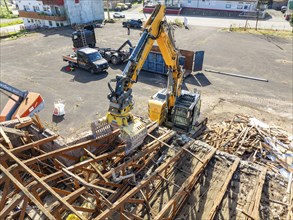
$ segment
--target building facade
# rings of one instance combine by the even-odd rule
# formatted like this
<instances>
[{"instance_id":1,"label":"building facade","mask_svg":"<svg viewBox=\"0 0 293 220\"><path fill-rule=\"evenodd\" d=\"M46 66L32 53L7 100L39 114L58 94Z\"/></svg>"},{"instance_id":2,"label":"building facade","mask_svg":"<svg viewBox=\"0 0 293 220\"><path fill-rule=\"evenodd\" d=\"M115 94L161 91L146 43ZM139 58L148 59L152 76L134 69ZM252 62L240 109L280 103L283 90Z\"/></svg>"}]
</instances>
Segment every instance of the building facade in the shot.
<instances>
[{"instance_id":1,"label":"building facade","mask_svg":"<svg viewBox=\"0 0 293 220\"><path fill-rule=\"evenodd\" d=\"M29 29L33 29L39 27L56 27L69 25L68 24L63 0L41 0L43 1L37 0L16 0L19 12L19 16L23 18L25 28Z\"/></svg>"},{"instance_id":2,"label":"building facade","mask_svg":"<svg viewBox=\"0 0 293 220\"><path fill-rule=\"evenodd\" d=\"M227 1L219 0L180 0L180 4L184 7L189 8L208 9L226 11L240 11L238 12L247 11L254 11L256 10L258 1L254 0L240 1L242 0L231 0Z\"/></svg>"},{"instance_id":3,"label":"building facade","mask_svg":"<svg viewBox=\"0 0 293 220\"><path fill-rule=\"evenodd\" d=\"M257 6L258 4L258 0L243 0L245 1L239 0L187 0L151 0L153 1L148 1L148 5L154 5L158 3L164 4L167 6L182 8L211 10L224 11L246 12L256 11Z\"/></svg>"},{"instance_id":4,"label":"building facade","mask_svg":"<svg viewBox=\"0 0 293 220\"><path fill-rule=\"evenodd\" d=\"M96 1L88 0L16 0L19 12L19 16L23 18L25 29L33 29L39 27L59 27L68 25L73 24L81 24L95 21L104 19L103 2L102 0L94 0Z\"/></svg>"}]
</instances>

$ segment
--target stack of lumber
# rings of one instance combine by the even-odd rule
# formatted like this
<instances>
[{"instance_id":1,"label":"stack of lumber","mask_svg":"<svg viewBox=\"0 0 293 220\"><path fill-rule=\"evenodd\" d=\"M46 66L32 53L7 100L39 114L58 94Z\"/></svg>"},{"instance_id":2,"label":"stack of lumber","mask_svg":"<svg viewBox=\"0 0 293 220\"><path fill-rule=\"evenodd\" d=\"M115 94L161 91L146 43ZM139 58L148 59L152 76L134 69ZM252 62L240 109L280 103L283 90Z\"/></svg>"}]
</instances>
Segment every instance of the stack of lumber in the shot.
<instances>
[{"instance_id":1,"label":"stack of lumber","mask_svg":"<svg viewBox=\"0 0 293 220\"><path fill-rule=\"evenodd\" d=\"M201 139L210 145L218 149L238 156L243 159L257 162L263 164L271 170L276 172L280 172L288 177L293 170L293 151L292 136L279 127L274 126L270 126L258 120L258 119L243 115L235 115L231 120L227 120L219 124L209 125L207 130L201 137Z\"/></svg>"}]
</instances>

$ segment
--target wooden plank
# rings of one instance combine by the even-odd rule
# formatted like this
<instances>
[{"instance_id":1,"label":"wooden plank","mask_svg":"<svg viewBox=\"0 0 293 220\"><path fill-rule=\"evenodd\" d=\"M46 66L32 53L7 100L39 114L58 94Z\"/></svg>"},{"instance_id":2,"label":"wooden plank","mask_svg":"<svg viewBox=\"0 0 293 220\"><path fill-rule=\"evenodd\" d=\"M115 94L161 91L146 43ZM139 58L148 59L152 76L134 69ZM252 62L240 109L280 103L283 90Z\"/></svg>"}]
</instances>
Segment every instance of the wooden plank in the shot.
<instances>
[{"instance_id":1,"label":"wooden plank","mask_svg":"<svg viewBox=\"0 0 293 220\"><path fill-rule=\"evenodd\" d=\"M63 168L62 171L73 178L78 181L85 186L89 188L95 189L111 193L115 193L117 192L103 187L97 186L87 182L80 177L67 170Z\"/></svg>"},{"instance_id":2,"label":"wooden plank","mask_svg":"<svg viewBox=\"0 0 293 220\"><path fill-rule=\"evenodd\" d=\"M11 201L10 201L8 205L7 205L1 210L0 211L0 219L4 219L2 218L5 217L13 210L14 210L17 205L22 201L25 196L24 196L23 192L19 192L19 193L15 195Z\"/></svg>"},{"instance_id":3,"label":"wooden plank","mask_svg":"<svg viewBox=\"0 0 293 220\"><path fill-rule=\"evenodd\" d=\"M96 168L96 166L92 163L90 164L97 173L105 182L109 182L107 178L105 178L103 174L102 174L98 168ZM86 149L83 150L90 156L90 157L95 158L96 156Z\"/></svg>"},{"instance_id":4,"label":"wooden plank","mask_svg":"<svg viewBox=\"0 0 293 220\"><path fill-rule=\"evenodd\" d=\"M150 134L147 135L149 136L163 144L169 148L174 149L173 147L159 139L154 136ZM198 157L190 151L188 149L184 148L182 149L190 154L202 163L204 162Z\"/></svg>"},{"instance_id":5,"label":"wooden plank","mask_svg":"<svg viewBox=\"0 0 293 220\"><path fill-rule=\"evenodd\" d=\"M127 200L125 201L129 203L134 203L143 204L145 201L142 199L136 199L130 198Z\"/></svg>"},{"instance_id":6,"label":"wooden plank","mask_svg":"<svg viewBox=\"0 0 293 220\"><path fill-rule=\"evenodd\" d=\"M99 141L103 142L103 141L108 139L109 138L113 137L113 138L121 132L119 131L121 130L117 129L104 136L99 139L94 139L90 140L80 143L70 146L65 147L60 149L55 150L39 156L31 158L31 159L25 161L26 166L27 165L35 163L35 162L44 160L48 158L52 158L52 157L60 155L62 153L70 151L81 148L84 148L90 145L91 146L103 146L106 144L99 143Z\"/></svg>"},{"instance_id":7,"label":"wooden plank","mask_svg":"<svg viewBox=\"0 0 293 220\"><path fill-rule=\"evenodd\" d=\"M4 140L7 144L9 148L10 149L14 148L13 147L11 142L9 138L4 131L2 127L0 127L0 133L4 139Z\"/></svg>"},{"instance_id":8,"label":"wooden plank","mask_svg":"<svg viewBox=\"0 0 293 220\"><path fill-rule=\"evenodd\" d=\"M187 197L193 188L202 171L216 152L216 148L213 148L204 158L202 163L197 165L194 170L193 172L186 181L182 184L180 188L176 193L161 210L155 217L154 220L164 219L162 218L166 216L164 216L170 209L176 203L177 203L176 210L173 210L171 218L172 217L177 214L177 213Z\"/></svg>"},{"instance_id":9,"label":"wooden plank","mask_svg":"<svg viewBox=\"0 0 293 220\"><path fill-rule=\"evenodd\" d=\"M44 215L50 219L54 219L54 216L49 212L48 211L43 205L39 203L37 199L28 191L28 189L18 182L18 180L11 174L1 165L0 164L0 169L12 182L18 186L21 190L29 199L30 200L42 211ZM1 217L2 215L3 209L0 214Z\"/></svg>"},{"instance_id":10,"label":"wooden plank","mask_svg":"<svg viewBox=\"0 0 293 220\"><path fill-rule=\"evenodd\" d=\"M23 220L25 216L26 209L28 204L28 199L29 198L25 197L23 203L21 211L19 218L19 220Z\"/></svg>"},{"instance_id":11,"label":"wooden plank","mask_svg":"<svg viewBox=\"0 0 293 220\"><path fill-rule=\"evenodd\" d=\"M25 145L23 145L19 147L12 149L11 152L15 154L19 153L32 148L35 147L39 146L46 143L50 142L54 140L59 136L57 135L52 135L54 136L47 137L43 139L38 140L31 143L29 143Z\"/></svg>"},{"instance_id":12,"label":"wooden plank","mask_svg":"<svg viewBox=\"0 0 293 220\"><path fill-rule=\"evenodd\" d=\"M27 131L19 130L20 129L11 128L3 126L0 126L0 128L2 128L4 132L9 133L20 136L23 136L24 137L29 135Z\"/></svg>"},{"instance_id":13,"label":"wooden plank","mask_svg":"<svg viewBox=\"0 0 293 220\"><path fill-rule=\"evenodd\" d=\"M33 122L31 118L27 120L20 120L20 123L14 126L17 130L18 129L31 125Z\"/></svg>"},{"instance_id":14,"label":"wooden plank","mask_svg":"<svg viewBox=\"0 0 293 220\"><path fill-rule=\"evenodd\" d=\"M267 169L265 168L263 168L260 174L254 190L253 197L250 201L250 204L248 208L247 213L255 219L260 219L259 213L259 209L261 197L263 187L265 180Z\"/></svg>"},{"instance_id":15,"label":"wooden plank","mask_svg":"<svg viewBox=\"0 0 293 220\"><path fill-rule=\"evenodd\" d=\"M175 155L164 163L159 166L148 178L142 180L137 186L133 188L124 195L117 200L113 205L103 212L98 216L94 219L99 220L104 219L108 217L114 212L123 207L123 204L131 197L138 192L144 187L149 184L152 180L156 178L158 174L163 172L167 169L169 168L170 164L172 164L181 158L184 154L184 150L181 148ZM183 147L187 148L188 147L194 143L194 141L191 141L186 144Z\"/></svg>"},{"instance_id":16,"label":"wooden plank","mask_svg":"<svg viewBox=\"0 0 293 220\"><path fill-rule=\"evenodd\" d=\"M4 188L3 190L1 199L0 204L0 210L4 210L3 209L8 198L7 197L8 193L9 193L8 191L10 187L10 182L11 182L9 178L6 178Z\"/></svg>"},{"instance_id":17,"label":"wooden plank","mask_svg":"<svg viewBox=\"0 0 293 220\"><path fill-rule=\"evenodd\" d=\"M72 207L67 201L62 199L55 191L51 189L51 187L40 178L33 172L32 172L30 168L28 167L14 155L2 145L0 143L0 148L12 159L22 168L27 172L38 182L43 186L41 187L47 190L67 208L72 212L78 216L80 218L85 220L85 218ZM12 175L7 171L6 176L7 174ZM33 199L36 201L36 200L34 197ZM12 178L16 180L14 177ZM1 167L5 168L2 166L1 166ZM30 196L29 198L31 199ZM22 188L24 188L23 186ZM26 188L25 190L27 190Z\"/></svg>"},{"instance_id":18,"label":"wooden plank","mask_svg":"<svg viewBox=\"0 0 293 220\"><path fill-rule=\"evenodd\" d=\"M218 209L221 203L226 192L228 186L232 178L234 173L237 169L238 166L240 162L240 158L237 157L233 163L229 168L228 172L226 174L224 179L225 181L221 186L219 190L216 194L217 195L214 201L213 200L213 205L209 212L208 219L213 220L215 216Z\"/></svg>"}]
</instances>

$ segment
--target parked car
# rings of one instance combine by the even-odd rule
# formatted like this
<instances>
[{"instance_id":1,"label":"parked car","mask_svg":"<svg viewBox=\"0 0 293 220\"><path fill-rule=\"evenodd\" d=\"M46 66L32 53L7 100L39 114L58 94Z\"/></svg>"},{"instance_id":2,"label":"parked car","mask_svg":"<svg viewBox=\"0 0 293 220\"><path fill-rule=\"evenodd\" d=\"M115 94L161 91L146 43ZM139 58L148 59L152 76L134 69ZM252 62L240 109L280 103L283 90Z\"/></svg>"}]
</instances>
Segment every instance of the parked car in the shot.
<instances>
[{"instance_id":1,"label":"parked car","mask_svg":"<svg viewBox=\"0 0 293 220\"><path fill-rule=\"evenodd\" d=\"M282 6L281 8L281 12L284 13L286 12L287 8L287 6Z\"/></svg>"},{"instance_id":2,"label":"parked car","mask_svg":"<svg viewBox=\"0 0 293 220\"><path fill-rule=\"evenodd\" d=\"M143 23L140 19L130 19L122 22L123 27L129 27L127 26L131 27L136 28L141 28L141 27Z\"/></svg>"},{"instance_id":3,"label":"parked car","mask_svg":"<svg viewBox=\"0 0 293 220\"><path fill-rule=\"evenodd\" d=\"M128 8L128 6L126 4L122 3L117 3L116 7L121 7L122 10L127 10Z\"/></svg>"},{"instance_id":4,"label":"parked car","mask_svg":"<svg viewBox=\"0 0 293 220\"><path fill-rule=\"evenodd\" d=\"M121 13L117 12L116 11L113 15L114 18L125 18L125 15Z\"/></svg>"},{"instance_id":5,"label":"parked car","mask_svg":"<svg viewBox=\"0 0 293 220\"><path fill-rule=\"evenodd\" d=\"M125 3L126 6L127 4L128 8L130 8L132 7L132 4L130 3Z\"/></svg>"},{"instance_id":6,"label":"parked car","mask_svg":"<svg viewBox=\"0 0 293 220\"><path fill-rule=\"evenodd\" d=\"M121 6L116 6L114 9L114 11L122 11L122 10Z\"/></svg>"}]
</instances>

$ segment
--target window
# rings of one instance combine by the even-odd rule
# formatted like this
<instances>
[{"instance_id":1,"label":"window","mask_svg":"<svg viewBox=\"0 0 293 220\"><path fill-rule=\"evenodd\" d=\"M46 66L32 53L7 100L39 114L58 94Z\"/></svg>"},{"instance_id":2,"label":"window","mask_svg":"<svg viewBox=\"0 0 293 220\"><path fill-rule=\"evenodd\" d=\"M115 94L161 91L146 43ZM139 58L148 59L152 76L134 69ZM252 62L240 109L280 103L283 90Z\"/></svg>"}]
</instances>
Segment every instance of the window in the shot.
<instances>
[{"instance_id":1,"label":"window","mask_svg":"<svg viewBox=\"0 0 293 220\"><path fill-rule=\"evenodd\" d=\"M59 23L56 23L56 26L59 27L60 26Z\"/></svg>"},{"instance_id":2,"label":"window","mask_svg":"<svg viewBox=\"0 0 293 220\"><path fill-rule=\"evenodd\" d=\"M25 5L23 6L25 11L29 11L30 10L29 6Z\"/></svg>"},{"instance_id":3,"label":"window","mask_svg":"<svg viewBox=\"0 0 293 220\"><path fill-rule=\"evenodd\" d=\"M237 9L242 9L244 7L241 5L237 5Z\"/></svg>"},{"instance_id":4,"label":"window","mask_svg":"<svg viewBox=\"0 0 293 220\"><path fill-rule=\"evenodd\" d=\"M61 26L64 26L63 23L60 23Z\"/></svg>"},{"instance_id":5,"label":"window","mask_svg":"<svg viewBox=\"0 0 293 220\"><path fill-rule=\"evenodd\" d=\"M39 6L33 6L34 13L35 12L36 12L40 11Z\"/></svg>"},{"instance_id":6,"label":"window","mask_svg":"<svg viewBox=\"0 0 293 220\"><path fill-rule=\"evenodd\" d=\"M30 20L30 19L27 19L28 23L32 22Z\"/></svg>"},{"instance_id":7,"label":"window","mask_svg":"<svg viewBox=\"0 0 293 220\"><path fill-rule=\"evenodd\" d=\"M226 8L231 8L231 4L226 4Z\"/></svg>"},{"instance_id":8,"label":"window","mask_svg":"<svg viewBox=\"0 0 293 220\"><path fill-rule=\"evenodd\" d=\"M52 26L52 21L49 21L49 25Z\"/></svg>"},{"instance_id":9,"label":"window","mask_svg":"<svg viewBox=\"0 0 293 220\"><path fill-rule=\"evenodd\" d=\"M244 9L247 10L248 8L247 4L246 6L245 4Z\"/></svg>"},{"instance_id":10,"label":"window","mask_svg":"<svg viewBox=\"0 0 293 220\"><path fill-rule=\"evenodd\" d=\"M48 6L43 6L43 11L50 11L50 7Z\"/></svg>"}]
</instances>

